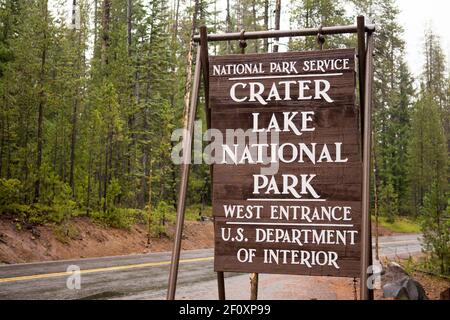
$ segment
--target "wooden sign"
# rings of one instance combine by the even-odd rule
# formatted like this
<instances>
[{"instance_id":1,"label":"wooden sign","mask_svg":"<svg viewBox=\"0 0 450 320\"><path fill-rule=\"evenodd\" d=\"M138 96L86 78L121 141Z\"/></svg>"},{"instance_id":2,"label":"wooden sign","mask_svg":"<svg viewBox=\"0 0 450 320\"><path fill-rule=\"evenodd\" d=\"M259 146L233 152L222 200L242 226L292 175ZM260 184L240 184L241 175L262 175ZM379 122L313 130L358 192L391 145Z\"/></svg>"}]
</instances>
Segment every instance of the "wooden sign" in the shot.
<instances>
[{"instance_id":1,"label":"wooden sign","mask_svg":"<svg viewBox=\"0 0 450 320\"><path fill-rule=\"evenodd\" d=\"M210 85L211 127L219 130L223 137L222 147L215 150L216 162L213 169L213 209L215 221L215 271L224 271L360 277L361 177L361 159L359 111L355 104L355 49L344 49L312 52L299 52L218 56L210 57L209 65Z\"/></svg>"}]
</instances>

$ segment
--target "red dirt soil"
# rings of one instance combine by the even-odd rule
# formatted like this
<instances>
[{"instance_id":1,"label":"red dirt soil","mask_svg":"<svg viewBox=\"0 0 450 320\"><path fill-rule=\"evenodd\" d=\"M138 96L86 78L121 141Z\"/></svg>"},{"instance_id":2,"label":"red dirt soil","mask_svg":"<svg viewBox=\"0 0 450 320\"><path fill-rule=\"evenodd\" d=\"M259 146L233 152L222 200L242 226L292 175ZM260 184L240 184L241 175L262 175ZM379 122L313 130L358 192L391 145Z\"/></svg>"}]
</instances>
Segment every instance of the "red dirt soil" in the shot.
<instances>
[{"instance_id":1,"label":"red dirt soil","mask_svg":"<svg viewBox=\"0 0 450 320\"><path fill-rule=\"evenodd\" d=\"M17 263L95 257L166 251L172 250L172 241L171 237L152 238L149 245L147 241L147 233L146 226L137 224L129 230L118 229L104 226L94 222L85 217L74 218L66 225L54 225L22 226L19 231L17 227L18 221L3 217L0 221L0 263ZM211 221L200 222L192 221L187 221L185 226L182 245L184 249L191 249L212 248L214 243L213 225ZM393 235L391 231L379 227L378 236ZM173 234L174 228L172 225L168 230L169 235ZM371 234L375 234L374 227Z\"/></svg>"},{"instance_id":2,"label":"red dirt soil","mask_svg":"<svg viewBox=\"0 0 450 320\"><path fill-rule=\"evenodd\" d=\"M93 222L86 218L75 218L65 227L52 225L25 227L18 231L16 220L1 218L0 223L0 263L16 263L46 261L132 254L167 251L171 251L173 242L170 238L165 237L159 238L151 238L150 244L147 244L147 230L145 225L135 225L129 230L118 229L104 226ZM202 222L186 221L182 245L183 249L190 249L211 248L213 244L213 223L209 221ZM173 226L168 228L169 234L173 234Z\"/></svg>"}]
</instances>

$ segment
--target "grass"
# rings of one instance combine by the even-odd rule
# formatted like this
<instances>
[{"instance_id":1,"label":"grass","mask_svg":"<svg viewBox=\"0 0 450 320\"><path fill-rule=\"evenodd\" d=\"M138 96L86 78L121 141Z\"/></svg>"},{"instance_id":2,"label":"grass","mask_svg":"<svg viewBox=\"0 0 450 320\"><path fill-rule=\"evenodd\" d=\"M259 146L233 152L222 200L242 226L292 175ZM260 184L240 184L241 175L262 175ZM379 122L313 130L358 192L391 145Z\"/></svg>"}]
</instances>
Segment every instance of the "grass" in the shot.
<instances>
[{"instance_id":1,"label":"grass","mask_svg":"<svg viewBox=\"0 0 450 320\"><path fill-rule=\"evenodd\" d=\"M384 228L396 233L417 233L421 232L421 228L419 223L418 222L411 219L406 218L402 217L397 217L393 222L389 222L387 218L385 217L379 217L379 225ZM375 223L375 219L373 217L373 223Z\"/></svg>"},{"instance_id":2,"label":"grass","mask_svg":"<svg viewBox=\"0 0 450 320\"><path fill-rule=\"evenodd\" d=\"M79 232L74 225L70 222L66 222L66 223L54 225L53 228L53 232L57 240L64 244L69 244L70 240L73 240L79 238Z\"/></svg>"},{"instance_id":3,"label":"grass","mask_svg":"<svg viewBox=\"0 0 450 320\"><path fill-rule=\"evenodd\" d=\"M198 221L200 211L202 212L202 216L211 217L212 217L212 207L206 205L202 208L201 209L201 205L197 204L195 205L191 205L187 207L186 206L185 216L186 220L193 221Z\"/></svg>"}]
</instances>

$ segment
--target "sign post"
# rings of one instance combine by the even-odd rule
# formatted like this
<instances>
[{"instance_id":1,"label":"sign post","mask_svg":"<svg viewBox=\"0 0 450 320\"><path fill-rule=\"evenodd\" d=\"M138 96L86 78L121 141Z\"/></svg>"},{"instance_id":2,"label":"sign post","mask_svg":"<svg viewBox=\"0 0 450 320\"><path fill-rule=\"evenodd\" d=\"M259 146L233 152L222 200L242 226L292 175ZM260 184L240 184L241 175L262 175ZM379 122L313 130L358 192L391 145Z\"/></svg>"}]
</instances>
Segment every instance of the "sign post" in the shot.
<instances>
[{"instance_id":1,"label":"sign post","mask_svg":"<svg viewBox=\"0 0 450 320\"><path fill-rule=\"evenodd\" d=\"M370 175L371 153L371 135L372 129L371 125L372 119L372 90L373 68L373 62L372 58L373 54L373 34L368 32L367 55L366 64L365 87L364 93L365 95L364 114L363 147L363 170L362 174L363 178L362 193L362 228L366 231L362 233L361 260L361 265L360 294L361 300L373 299L373 290L369 290L367 282L368 269L371 262L372 251L370 209Z\"/></svg>"},{"instance_id":2,"label":"sign post","mask_svg":"<svg viewBox=\"0 0 450 320\"><path fill-rule=\"evenodd\" d=\"M181 246L182 231L184 225L185 203L188 184L189 170L194 128L194 123L197 107L200 83L200 70L201 66L200 59L200 50L197 50L195 70L192 93L188 115L187 127L184 133L183 140L183 160L181 166L181 174L179 194L177 206L177 214L175 234L174 245L172 253L169 277L169 284L168 288L167 299L171 300L175 299L176 284L177 280Z\"/></svg>"},{"instance_id":3,"label":"sign post","mask_svg":"<svg viewBox=\"0 0 450 320\"><path fill-rule=\"evenodd\" d=\"M364 19L358 18L358 26L326 27L288 31L266 31L208 35L205 26L201 28L200 35L193 38L202 46L197 55L193 92L188 128L192 129L197 105L201 71L204 79L208 128L214 128L222 139L220 144L215 146L215 161L211 169L213 209L215 234L215 252L214 267L218 277L219 299L225 299L224 272L274 273L304 275L359 277L361 281L361 299L371 298L366 283L371 249L369 204L372 59L374 25L364 25ZM217 56L208 56L207 42L281 37L310 36L319 34L324 35L351 33L358 33L358 50L353 49ZM168 299L174 299L175 295L189 164L183 164L177 216L177 226L169 282ZM183 140L183 156L191 153L192 131ZM356 102L356 71L359 72L359 101L365 108L359 108Z\"/></svg>"}]
</instances>

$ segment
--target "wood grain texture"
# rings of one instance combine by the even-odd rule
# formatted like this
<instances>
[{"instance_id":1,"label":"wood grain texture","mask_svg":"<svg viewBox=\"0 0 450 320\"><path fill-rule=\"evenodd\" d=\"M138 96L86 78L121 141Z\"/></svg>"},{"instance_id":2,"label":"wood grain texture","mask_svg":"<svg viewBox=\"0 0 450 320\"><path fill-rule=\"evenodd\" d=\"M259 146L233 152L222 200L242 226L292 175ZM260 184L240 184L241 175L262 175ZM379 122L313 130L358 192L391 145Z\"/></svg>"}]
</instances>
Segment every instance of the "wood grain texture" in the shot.
<instances>
[{"instance_id":1,"label":"wood grain texture","mask_svg":"<svg viewBox=\"0 0 450 320\"><path fill-rule=\"evenodd\" d=\"M279 133L279 144L290 143L294 145L316 143L316 157L324 145L330 146L342 142L341 157L349 160L344 163L307 161L288 163L278 162L279 169L274 178L279 189L283 188L282 175L315 174L313 186L324 202L304 202L293 199L292 195L253 194L254 183L253 175L261 173L261 168L269 166L261 164L215 164L213 170L213 211L215 222L215 271L225 271L355 277L359 276L360 258L361 188L361 147L359 121L359 109L355 104L355 49L321 51L217 56L210 57L209 65L211 120L211 126L225 135L228 129L252 130L253 124L252 113L259 113L258 122L261 128L268 126L273 115L279 124L283 123L283 112L297 112L314 111L311 126L315 130L297 135L291 131ZM306 100L267 101L267 106L255 101L236 102L230 98L230 87L237 81L244 83L257 81L264 84L263 98L267 96L273 82L321 79L321 73L340 73L322 78L330 82L329 96L333 99L332 103L322 100ZM287 233L293 232L302 233L325 230L332 232L356 231L353 244L320 244L304 243L300 245L288 242L256 242L256 233L270 229L280 229ZM322 208L351 207L351 221L315 221L324 226L315 226L300 217L295 220L271 219L271 209L279 206L314 211ZM339 269L332 265L311 265L288 263L264 263L264 250L287 250L291 253L312 252L335 252L338 256L337 262ZM303 72L300 67L306 61L318 61L328 59L349 59L348 70ZM214 66L233 65L238 64L257 64L264 73L233 75L228 74L220 75L214 74ZM225 206L260 206L260 218L249 218L225 217ZM270 72L269 63L294 62L297 67L298 74L291 74L292 78L261 78L289 75L284 71ZM242 248L257 250L253 262L238 262L237 251ZM234 240L223 241L222 232L229 228ZM242 228L246 241L235 240L238 228ZM291 86L290 97L298 96L298 86ZM282 154L286 158L292 157L292 151L287 148ZM240 88L235 93L241 97L246 94L246 89ZM284 86L278 85L278 94L285 95ZM329 147L331 158L336 157L336 151ZM326 226L326 224L347 224L352 226ZM227 143L231 147L239 139L233 139ZM232 80L243 77L258 77L254 79ZM239 143L250 143L248 137ZM315 94L311 88L306 94ZM311 242L312 238L310 233L306 238ZM222 154L220 148L215 152ZM270 202L263 199L275 199ZM285 225L290 222L297 225Z\"/></svg>"}]
</instances>

